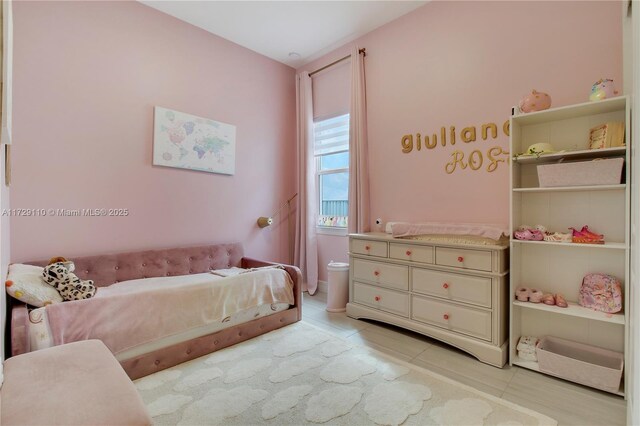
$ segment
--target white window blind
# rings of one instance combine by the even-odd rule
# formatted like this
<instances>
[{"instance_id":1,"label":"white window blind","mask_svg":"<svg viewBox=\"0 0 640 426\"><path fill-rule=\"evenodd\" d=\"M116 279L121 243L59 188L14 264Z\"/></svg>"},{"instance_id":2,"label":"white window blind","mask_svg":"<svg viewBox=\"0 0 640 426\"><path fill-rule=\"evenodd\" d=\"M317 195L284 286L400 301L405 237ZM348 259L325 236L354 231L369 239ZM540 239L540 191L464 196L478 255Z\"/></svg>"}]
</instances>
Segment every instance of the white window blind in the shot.
<instances>
[{"instance_id":1,"label":"white window blind","mask_svg":"<svg viewBox=\"0 0 640 426\"><path fill-rule=\"evenodd\" d=\"M339 116L314 123L314 155L316 156L341 152L348 151L349 147L349 114Z\"/></svg>"}]
</instances>

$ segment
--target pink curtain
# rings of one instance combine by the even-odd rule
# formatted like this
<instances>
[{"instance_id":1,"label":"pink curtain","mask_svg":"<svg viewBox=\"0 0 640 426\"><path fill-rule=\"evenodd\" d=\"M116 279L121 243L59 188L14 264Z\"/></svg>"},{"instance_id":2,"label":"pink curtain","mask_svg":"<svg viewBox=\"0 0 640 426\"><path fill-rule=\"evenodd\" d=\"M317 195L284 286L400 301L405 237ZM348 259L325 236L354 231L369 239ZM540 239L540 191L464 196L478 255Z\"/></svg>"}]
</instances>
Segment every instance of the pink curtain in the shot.
<instances>
[{"instance_id":1,"label":"pink curtain","mask_svg":"<svg viewBox=\"0 0 640 426\"><path fill-rule=\"evenodd\" d=\"M351 81L349 147L350 160L349 167L349 196L348 233L355 233L368 232L370 227L369 212L369 184L367 138L366 103L364 60L364 54L359 54L359 49L356 45L351 52Z\"/></svg>"},{"instance_id":2,"label":"pink curtain","mask_svg":"<svg viewBox=\"0 0 640 426\"><path fill-rule=\"evenodd\" d=\"M316 230L316 217L317 209L315 177L315 159L313 151L313 121L312 82L308 72L302 72L296 76L297 108L297 129L298 165L297 173L298 183L298 203L296 227L294 264L301 269L303 280L303 289L308 291L312 296L317 291L318 275L318 264Z\"/></svg>"}]
</instances>

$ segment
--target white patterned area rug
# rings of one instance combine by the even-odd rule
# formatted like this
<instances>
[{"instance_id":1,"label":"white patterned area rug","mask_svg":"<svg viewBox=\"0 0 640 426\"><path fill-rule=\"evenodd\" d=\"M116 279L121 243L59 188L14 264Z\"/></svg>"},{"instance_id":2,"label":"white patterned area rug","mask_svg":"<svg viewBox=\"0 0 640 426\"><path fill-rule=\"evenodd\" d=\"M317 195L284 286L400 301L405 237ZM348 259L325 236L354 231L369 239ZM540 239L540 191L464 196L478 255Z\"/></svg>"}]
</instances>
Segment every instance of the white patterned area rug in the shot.
<instances>
[{"instance_id":1,"label":"white patterned area rug","mask_svg":"<svg viewBox=\"0 0 640 426\"><path fill-rule=\"evenodd\" d=\"M311 325L299 322L278 330L140 379L135 383L156 425L258 425L308 424L361 425L375 424L386 425L556 425L557 421L536 412L479 391L418 367L393 358L371 349L351 344L343 339Z\"/></svg>"}]
</instances>

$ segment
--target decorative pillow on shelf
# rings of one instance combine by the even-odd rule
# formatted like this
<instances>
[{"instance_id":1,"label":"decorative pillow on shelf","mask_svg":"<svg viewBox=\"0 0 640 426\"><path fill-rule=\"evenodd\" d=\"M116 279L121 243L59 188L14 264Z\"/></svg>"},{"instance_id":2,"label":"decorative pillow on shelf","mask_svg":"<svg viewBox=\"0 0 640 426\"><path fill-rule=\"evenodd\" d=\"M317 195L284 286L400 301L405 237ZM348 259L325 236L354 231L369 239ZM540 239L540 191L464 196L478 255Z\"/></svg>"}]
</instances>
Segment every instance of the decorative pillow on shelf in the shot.
<instances>
[{"instance_id":1,"label":"decorative pillow on shelf","mask_svg":"<svg viewBox=\"0 0 640 426\"><path fill-rule=\"evenodd\" d=\"M11 296L27 304L38 307L42 307L48 304L63 302L63 299L56 289L47 284L42 278L43 268L37 266L21 264L13 264L9 266L8 278L5 284L7 293Z\"/></svg>"}]
</instances>

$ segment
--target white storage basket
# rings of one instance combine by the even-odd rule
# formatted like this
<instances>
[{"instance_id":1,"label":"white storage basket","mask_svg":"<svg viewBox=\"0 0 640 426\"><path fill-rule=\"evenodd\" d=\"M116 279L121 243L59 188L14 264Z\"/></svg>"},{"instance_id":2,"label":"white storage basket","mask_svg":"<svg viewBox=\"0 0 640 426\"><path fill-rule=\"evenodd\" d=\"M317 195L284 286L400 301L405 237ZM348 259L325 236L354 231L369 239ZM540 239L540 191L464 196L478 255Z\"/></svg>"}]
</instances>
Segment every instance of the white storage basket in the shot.
<instances>
[{"instance_id":1,"label":"white storage basket","mask_svg":"<svg viewBox=\"0 0 640 426\"><path fill-rule=\"evenodd\" d=\"M614 393L618 392L623 370L623 354L593 346L570 341L550 336L546 336L541 340L536 349L540 371L578 383Z\"/></svg>"},{"instance_id":2,"label":"white storage basket","mask_svg":"<svg viewBox=\"0 0 640 426\"><path fill-rule=\"evenodd\" d=\"M599 185L613 185L621 183L622 170L624 162L624 158L611 158L609 159L598 159L590 161L583 161L541 165L537 166L539 185L541 187L580 186Z\"/></svg>"}]
</instances>

